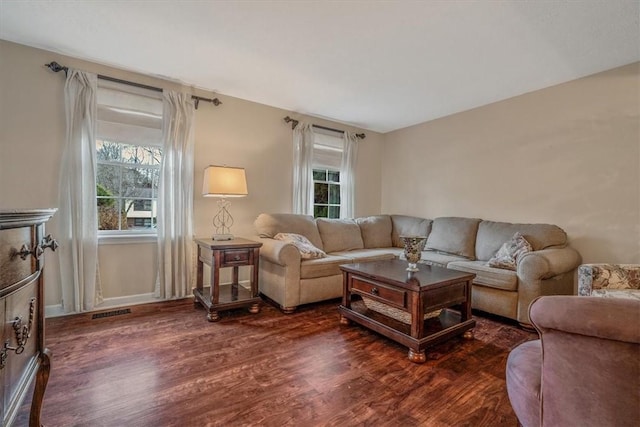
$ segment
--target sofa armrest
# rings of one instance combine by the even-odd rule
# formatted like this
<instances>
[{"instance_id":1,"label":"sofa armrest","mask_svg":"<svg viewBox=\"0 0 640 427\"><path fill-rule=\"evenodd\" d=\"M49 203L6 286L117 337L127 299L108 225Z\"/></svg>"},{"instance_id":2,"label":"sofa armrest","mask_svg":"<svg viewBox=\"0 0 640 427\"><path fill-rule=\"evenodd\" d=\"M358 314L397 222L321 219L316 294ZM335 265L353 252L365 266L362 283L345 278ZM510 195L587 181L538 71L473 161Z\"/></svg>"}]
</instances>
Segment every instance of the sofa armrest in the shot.
<instances>
[{"instance_id":1,"label":"sofa armrest","mask_svg":"<svg viewBox=\"0 0 640 427\"><path fill-rule=\"evenodd\" d=\"M556 330L579 335L631 343L640 344L640 301L629 299L608 298L573 296L543 296L534 300L530 307L529 315L532 322L543 337L546 330Z\"/></svg>"},{"instance_id":2,"label":"sofa armrest","mask_svg":"<svg viewBox=\"0 0 640 427\"><path fill-rule=\"evenodd\" d=\"M519 277L523 277L528 281L542 279L547 279L565 273L570 272L578 267L581 261L581 256L576 250L570 247L552 248L530 252L524 255L518 264L517 272Z\"/></svg>"},{"instance_id":3,"label":"sofa armrest","mask_svg":"<svg viewBox=\"0 0 640 427\"><path fill-rule=\"evenodd\" d=\"M299 250L292 244L270 238L254 237L254 240L261 242L263 245L260 251L261 257L273 263L283 266L300 265L301 259Z\"/></svg>"}]
</instances>

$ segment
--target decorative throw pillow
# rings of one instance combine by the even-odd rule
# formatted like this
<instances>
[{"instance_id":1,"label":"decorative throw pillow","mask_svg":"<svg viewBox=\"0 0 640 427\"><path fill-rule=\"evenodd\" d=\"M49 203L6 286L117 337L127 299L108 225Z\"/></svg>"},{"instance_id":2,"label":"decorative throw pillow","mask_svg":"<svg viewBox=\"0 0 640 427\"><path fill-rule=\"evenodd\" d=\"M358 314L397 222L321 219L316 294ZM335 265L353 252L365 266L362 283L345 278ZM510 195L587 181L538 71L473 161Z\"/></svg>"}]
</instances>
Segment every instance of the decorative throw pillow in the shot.
<instances>
[{"instance_id":1,"label":"decorative throw pillow","mask_svg":"<svg viewBox=\"0 0 640 427\"><path fill-rule=\"evenodd\" d=\"M305 259L322 258L326 257L326 253L316 247L304 236L299 234L291 233L279 233L274 236L274 239L283 241L291 244L295 246L299 251L301 255L301 258Z\"/></svg>"},{"instance_id":2,"label":"decorative throw pillow","mask_svg":"<svg viewBox=\"0 0 640 427\"><path fill-rule=\"evenodd\" d=\"M525 254L533 250L531 244L523 237L521 233L516 232L513 237L502 245L496 253L487 263L489 266L503 269L516 270L520 258Z\"/></svg>"}]
</instances>

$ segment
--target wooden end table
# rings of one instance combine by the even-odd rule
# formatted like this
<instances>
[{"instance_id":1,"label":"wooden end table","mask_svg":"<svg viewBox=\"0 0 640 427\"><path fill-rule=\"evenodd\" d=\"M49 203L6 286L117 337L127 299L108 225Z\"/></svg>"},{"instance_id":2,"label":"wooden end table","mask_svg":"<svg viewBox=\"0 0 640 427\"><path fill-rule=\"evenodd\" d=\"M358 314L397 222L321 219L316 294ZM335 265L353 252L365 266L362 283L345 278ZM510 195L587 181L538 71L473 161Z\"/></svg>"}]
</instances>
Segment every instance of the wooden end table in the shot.
<instances>
[{"instance_id":1,"label":"wooden end table","mask_svg":"<svg viewBox=\"0 0 640 427\"><path fill-rule=\"evenodd\" d=\"M208 311L207 320L214 322L220 320L219 311L237 308L249 307L249 312L254 314L260 311L261 299L258 294L258 281L259 253L262 243L240 238L226 241L215 241L211 239L195 239L198 246L197 276L196 287L193 291L195 299L193 304L202 304ZM238 271L240 266L252 266L250 290L238 285ZM221 285L219 280L220 268L233 267L232 284ZM203 267L205 263L211 267L210 287L203 287Z\"/></svg>"},{"instance_id":2,"label":"wooden end table","mask_svg":"<svg viewBox=\"0 0 640 427\"><path fill-rule=\"evenodd\" d=\"M407 262L399 260L382 261L341 265L340 268L343 272L343 299L339 309L342 324L348 324L353 321L393 340L409 348L408 357L413 363L424 363L426 359L425 348L459 335L469 339L473 338L472 329L476 323L471 314L471 287L475 274L463 272L422 264L418 264L419 272L406 272ZM371 309L361 300L352 299L355 294L372 301L368 306L373 307L376 302L379 309ZM428 317L430 313L442 309L438 316Z\"/></svg>"}]
</instances>

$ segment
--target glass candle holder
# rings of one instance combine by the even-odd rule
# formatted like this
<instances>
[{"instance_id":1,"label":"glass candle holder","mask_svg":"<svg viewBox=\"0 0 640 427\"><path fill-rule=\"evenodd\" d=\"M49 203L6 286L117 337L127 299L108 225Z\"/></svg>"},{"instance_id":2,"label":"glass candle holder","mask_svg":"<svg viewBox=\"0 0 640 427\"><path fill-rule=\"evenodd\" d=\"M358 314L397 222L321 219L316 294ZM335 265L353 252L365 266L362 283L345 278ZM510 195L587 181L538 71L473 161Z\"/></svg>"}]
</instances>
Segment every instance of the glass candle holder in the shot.
<instances>
[{"instance_id":1,"label":"glass candle holder","mask_svg":"<svg viewBox=\"0 0 640 427\"><path fill-rule=\"evenodd\" d=\"M404 254L408 263L407 271L418 271L417 263L418 263L421 257L421 253L426 243L427 238L423 236L400 236L400 238L404 244Z\"/></svg>"}]
</instances>

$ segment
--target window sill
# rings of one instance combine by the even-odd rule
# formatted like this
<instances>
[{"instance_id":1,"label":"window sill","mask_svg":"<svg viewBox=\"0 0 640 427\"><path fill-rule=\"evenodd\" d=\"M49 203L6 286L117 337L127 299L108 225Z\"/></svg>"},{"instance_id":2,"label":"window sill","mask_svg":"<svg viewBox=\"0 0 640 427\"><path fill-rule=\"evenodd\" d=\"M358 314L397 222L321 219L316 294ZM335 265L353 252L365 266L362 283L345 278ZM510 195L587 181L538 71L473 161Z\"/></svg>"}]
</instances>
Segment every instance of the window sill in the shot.
<instances>
[{"instance_id":1,"label":"window sill","mask_svg":"<svg viewBox=\"0 0 640 427\"><path fill-rule=\"evenodd\" d=\"M157 240L157 234L153 233L134 233L102 234L98 233L98 245L125 244L142 244L155 243Z\"/></svg>"}]
</instances>

